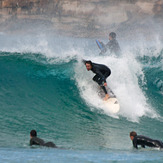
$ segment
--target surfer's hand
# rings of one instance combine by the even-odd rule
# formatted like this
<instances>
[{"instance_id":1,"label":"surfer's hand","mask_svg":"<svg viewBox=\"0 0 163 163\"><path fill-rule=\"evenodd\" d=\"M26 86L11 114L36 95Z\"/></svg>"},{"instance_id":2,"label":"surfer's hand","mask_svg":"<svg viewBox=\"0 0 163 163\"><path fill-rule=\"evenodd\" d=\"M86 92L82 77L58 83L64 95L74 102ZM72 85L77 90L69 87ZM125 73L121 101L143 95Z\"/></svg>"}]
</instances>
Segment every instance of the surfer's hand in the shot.
<instances>
[{"instance_id":1,"label":"surfer's hand","mask_svg":"<svg viewBox=\"0 0 163 163\"><path fill-rule=\"evenodd\" d=\"M103 86L107 86L107 85L106 81L103 85Z\"/></svg>"}]
</instances>

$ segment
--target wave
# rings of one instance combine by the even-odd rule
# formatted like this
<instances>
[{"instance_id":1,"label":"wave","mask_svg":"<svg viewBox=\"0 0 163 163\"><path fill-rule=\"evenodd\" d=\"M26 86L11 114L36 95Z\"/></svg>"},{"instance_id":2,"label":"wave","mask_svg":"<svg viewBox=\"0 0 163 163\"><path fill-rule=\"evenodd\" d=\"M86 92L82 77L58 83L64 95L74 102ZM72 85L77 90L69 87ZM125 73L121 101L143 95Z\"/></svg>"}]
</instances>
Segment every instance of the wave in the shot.
<instances>
[{"instance_id":1,"label":"wave","mask_svg":"<svg viewBox=\"0 0 163 163\"><path fill-rule=\"evenodd\" d=\"M147 84L147 75L142 64L140 64L144 61L139 62L140 58L138 61L131 53L126 54L121 58L117 58L113 56L105 56L101 57L97 56L91 56L88 58L94 62L101 63L107 65L111 68L112 72L111 76L107 80L109 86L115 93L120 103L121 108L119 113L116 115L111 115L103 105L102 100L98 98L98 88L96 83L92 82L93 73L87 72L85 67L81 61L81 57L76 56L57 59L57 57L47 57L43 55L39 54L25 53L7 53L2 52L1 55L2 58L8 57L9 59L17 61L18 60L22 60L22 62L37 65L36 71L32 73L34 73L36 78L43 77L45 78L49 76L57 76L58 79L67 78L74 81L77 86L80 95L90 108L91 110L98 109L109 116L113 116L117 118L120 116L126 117L129 121L138 121L140 117L145 116L154 117L158 117L158 116L154 108L149 104L148 99L145 88ZM161 79L157 77L152 84L155 84L158 89L162 91L162 83ZM86 60L89 56L85 56ZM42 71L42 66L44 67Z\"/></svg>"},{"instance_id":2,"label":"wave","mask_svg":"<svg viewBox=\"0 0 163 163\"><path fill-rule=\"evenodd\" d=\"M158 127L157 121L162 121L161 118L163 114L162 91L162 64L162 49L158 50L156 46L154 51L148 47L146 51L141 49L131 50L124 49L122 58L117 58L114 56L98 56L98 49L94 48L93 40L60 38L60 41L56 42L55 46L60 47L55 49L54 44L51 43L51 38L46 39L41 36L44 43L41 46L34 41L26 44L26 38L22 40L18 47L17 43L20 38L16 40L14 45L11 43L3 43L0 50L0 104L1 108L0 113L0 119L2 133L4 140L0 145L3 146L5 141L7 146L13 145L26 146L29 138L28 133L31 129L35 129L43 133L42 137L54 141L56 140L58 145L69 147L87 149L91 148L96 149L96 143L104 148L119 147L116 143L112 143L108 142L108 135L113 138L118 138L117 133L129 133L128 128L132 129L136 127L133 122L138 122L140 128L150 123L153 128ZM95 62L104 64L111 68L112 74L107 80L109 86L116 95L121 106L119 114L114 115L109 113L102 103L97 94L98 88L97 84L92 81L93 73L87 71L81 61L83 58L91 60ZM19 142L13 134L19 130ZM65 47L67 40L70 43ZM151 124L151 118L155 123ZM127 124L129 120L132 124ZM80 139L82 136L82 142ZM11 140L9 144L8 140Z\"/></svg>"}]
</instances>

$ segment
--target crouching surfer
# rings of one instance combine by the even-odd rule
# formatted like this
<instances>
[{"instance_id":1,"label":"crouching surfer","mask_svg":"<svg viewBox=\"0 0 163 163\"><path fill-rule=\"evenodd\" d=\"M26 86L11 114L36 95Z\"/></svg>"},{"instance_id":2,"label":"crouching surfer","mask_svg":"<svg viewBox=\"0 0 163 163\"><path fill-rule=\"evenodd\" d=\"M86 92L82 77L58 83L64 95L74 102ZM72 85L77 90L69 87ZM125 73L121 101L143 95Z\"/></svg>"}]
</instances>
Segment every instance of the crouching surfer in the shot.
<instances>
[{"instance_id":1,"label":"crouching surfer","mask_svg":"<svg viewBox=\"0 0 163 163\"><path fill-rule=\"evenodd\" d=\"M90 61L87 61L83 60L84 63L88 71L90 71L90 70L94 73L96 74L93 78L94 81L98 83L99 87L100 85L103 90L105 94L105 96L104 100L106 101L109 97L109 95L105 87L106 85L107 87L107 83L106 81L107 77L109 77L111 73L111 71L106 65L94 63Z\"/></svg>"},{"instance_id":2,"label":"crouching surfer","mask_svg":"<svg viewBox=\"0 0 163 163\"><path fill-rule=\"evenodd\" d=\"M44 140L37 137L37 133L36 130L31 130L30 135L30 146L34 145L38 145L48 147L57 148L57 147L53 142L49 142L45 143Z\"/></svg>"}]
</instances>

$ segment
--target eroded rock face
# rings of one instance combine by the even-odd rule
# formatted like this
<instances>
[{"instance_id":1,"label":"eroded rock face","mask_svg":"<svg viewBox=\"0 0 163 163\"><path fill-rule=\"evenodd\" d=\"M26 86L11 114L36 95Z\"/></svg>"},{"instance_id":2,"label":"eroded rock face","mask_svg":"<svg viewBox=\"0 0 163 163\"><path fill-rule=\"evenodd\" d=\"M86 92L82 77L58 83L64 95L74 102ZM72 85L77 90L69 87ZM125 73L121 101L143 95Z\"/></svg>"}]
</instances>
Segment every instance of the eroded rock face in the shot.
<instances>
[{"instance_id":1,"label":"eroded rock face","mask_svg":"<svg viewBox=\"0 0 163 163\"><path fill-rule=\"evenodd\" d=\"M12 26L14 22L20 23L25 21L25 20L29 23L46 24L46 27L60 32L82 37L89 37L97 35L103 36L111 30L115 31L124 30L126 26L132 26L133 23L144 23L146 19L150 17L162 19L163 17L163 0L115 0L0 0L0 22L4 29L13 30Z\"/></svg>"}]
</instances>

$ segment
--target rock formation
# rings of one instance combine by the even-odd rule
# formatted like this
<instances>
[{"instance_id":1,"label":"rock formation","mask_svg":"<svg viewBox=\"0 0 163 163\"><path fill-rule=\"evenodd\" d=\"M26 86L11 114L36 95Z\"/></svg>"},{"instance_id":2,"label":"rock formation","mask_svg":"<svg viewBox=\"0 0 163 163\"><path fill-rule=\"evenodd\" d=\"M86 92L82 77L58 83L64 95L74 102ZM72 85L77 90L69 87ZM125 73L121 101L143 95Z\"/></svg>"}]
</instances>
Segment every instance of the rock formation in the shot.
<instances>
[{"instance_id":1,"label":"rock formation","mask_svg":"<svg viewBox=\"0 0 163 163\"><path fill-rule=\"evenodd\" d=\"M49 30L57 31L63 34L76 36L77 37L85 37L104 36L111 31L117 31L134 30L138 26L144 29L144 23L149 22L149 18L159 19L163 19L163 0L99 0L0 0L0 23L1 31L5 30L12 31L22 30L27 27L29 29L36 28L39 26L43 26Z\"/></svg>"}]
</instances>

